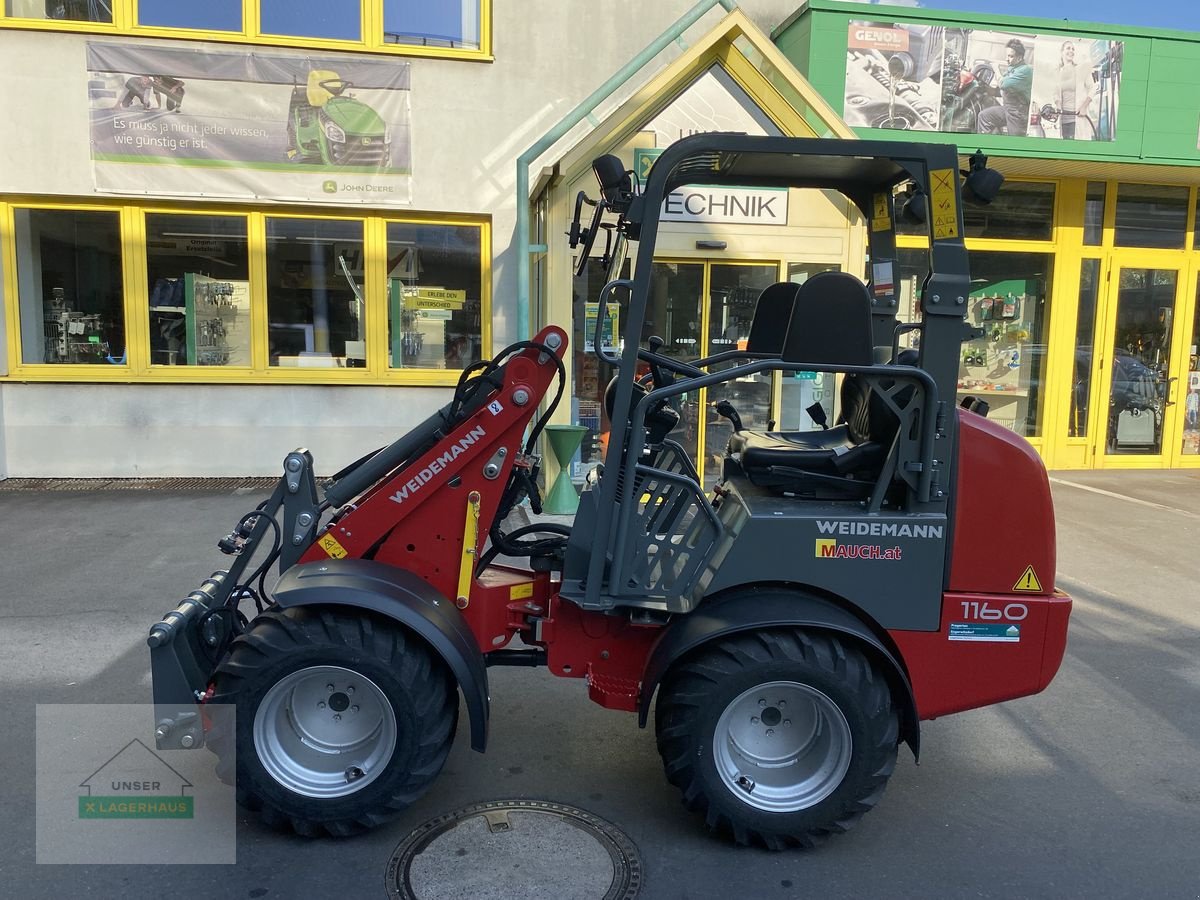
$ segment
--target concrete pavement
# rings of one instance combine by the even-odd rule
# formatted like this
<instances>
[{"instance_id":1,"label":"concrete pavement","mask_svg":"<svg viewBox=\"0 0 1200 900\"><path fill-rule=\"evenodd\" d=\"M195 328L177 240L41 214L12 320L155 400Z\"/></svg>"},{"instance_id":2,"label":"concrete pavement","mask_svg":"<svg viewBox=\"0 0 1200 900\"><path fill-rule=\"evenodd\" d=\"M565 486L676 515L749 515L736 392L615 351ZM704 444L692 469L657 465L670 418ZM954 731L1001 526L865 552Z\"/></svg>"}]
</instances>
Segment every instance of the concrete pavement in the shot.
<instances>
[{"instance_id":1,"label":"concrete pavement","mask_svg":"<svg viewBox=\"0 0 1200 900\"><path fill-rule=\"evenodd\" d=\"M214 543L263 492L0 491L0 830L8 851L0 856L0 893L10 896L383 897L384 864L393 849L418 823L470 803L503 798L546 799L582 807L620 826L642 849L646 898L763 897L1197 897L1200 891L1200 599L1200 472L1055 473L1060 586L1077 598L1067 655L1058 678L1044 694L924 724L921 766L904 750L884 800L855 830L810 853L738 850L707 837L663 777L652 733L639 731L634 717L592 706L580 681L553 678L541 670L492 669L492 735L486 756L468 750L463 729L436 786L398 821L361 838L313 841L273 833L250 816L239 817L237 866L38 866L34 864L33 723L37 703L127 703L148 701L147 627L222 561Z\"/></svg>"}]
</instances>

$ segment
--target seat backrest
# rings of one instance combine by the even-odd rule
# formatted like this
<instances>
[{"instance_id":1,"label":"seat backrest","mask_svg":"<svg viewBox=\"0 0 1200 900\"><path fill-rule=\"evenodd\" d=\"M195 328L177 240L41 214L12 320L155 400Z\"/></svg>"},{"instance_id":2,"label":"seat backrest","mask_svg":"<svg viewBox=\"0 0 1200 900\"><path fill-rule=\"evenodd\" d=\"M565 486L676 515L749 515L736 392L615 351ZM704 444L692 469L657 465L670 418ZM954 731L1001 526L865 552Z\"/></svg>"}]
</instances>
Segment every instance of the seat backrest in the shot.
<instances>
[{"instance_id":1,"label":"seat backrest","mask_svg":"<svg viewBox=\"0 0 1200 900\"><path fill-rule=\"evenodd\" d=\"M790 322L792 318L796 297L801 285L790 282L779 282L770 285L761 292L756 303L748 336L746 350L750 352L777 355L782 354Z\"/></svg>"},{"instance_id":2,"label":"seat backrest","mask_svg":"<svg viewBox=\"0 0 1200 900\"><path fill-rule=\"evenodd\" d=\"M798 290L781 358L786 362L834 365L870 366L874 363L870 297L864 284L848 273L830 271L816 274L807 280Z\"/></svg>"}]
</instances>

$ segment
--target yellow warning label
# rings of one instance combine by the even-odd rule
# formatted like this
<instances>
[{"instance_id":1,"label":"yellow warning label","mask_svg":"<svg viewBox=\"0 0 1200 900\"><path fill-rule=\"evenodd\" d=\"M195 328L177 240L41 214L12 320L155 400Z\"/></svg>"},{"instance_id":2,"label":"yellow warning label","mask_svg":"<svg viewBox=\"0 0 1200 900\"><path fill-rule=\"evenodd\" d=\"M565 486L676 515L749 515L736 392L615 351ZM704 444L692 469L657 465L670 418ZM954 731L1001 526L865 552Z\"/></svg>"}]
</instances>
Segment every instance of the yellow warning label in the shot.
<instances>
[{"instance_id":1,"label":"yellow warning label","mask_svg":"<svg viewBox=\"0 0 1200 900\"><path fill-rule=\"evenodd\" d=\"M533 582L514 585L510 588L510 600L515 600L529 598L533 596Z\"/></svg>"},{"instance_id":2,"label":"yellow warning label","mask_svg":"<svg viewBox=\"0 0 1200 900\"><path fill-rule=\"evenodd\" d=\"M876 193L873 197L873 206L872 231L886 231L891 229L891 223L888 205L888 195L883 193Z\"/></svg>"},{"instance_id":3,"label":"yellow warning label","mask_svg":"<svg viewBox=\"0 0 1200 900\"><path fill-rule=\"evenodd\" d=\"M956 186L957 172L952 169L930 170L931 195L930 213L932 217L934 239L943 239L959 237L955 188Z\"/></svg>"},{"instance_id":4,"label":"yellow warning label","mask_svg":"<svg viewBox=\"0 0 1200 900\"><path fill-rule=\"evenodd\" d=\"M327 534L319 539L318 543L322 548L331 558L339 559L347 557L347 551L331 534Z\"/></svg>"},{"instance_id":5,"label":"yellow warning label","mask_svg":"<svg viewBox=\"0 0 1200 900\"><path fill-rule=\"evenodd\" d=\"M1032 565L1029 565L1012 589L1015 591L1041 593L1043 588L1033 569Z\"/></svg>"}]
</instances>

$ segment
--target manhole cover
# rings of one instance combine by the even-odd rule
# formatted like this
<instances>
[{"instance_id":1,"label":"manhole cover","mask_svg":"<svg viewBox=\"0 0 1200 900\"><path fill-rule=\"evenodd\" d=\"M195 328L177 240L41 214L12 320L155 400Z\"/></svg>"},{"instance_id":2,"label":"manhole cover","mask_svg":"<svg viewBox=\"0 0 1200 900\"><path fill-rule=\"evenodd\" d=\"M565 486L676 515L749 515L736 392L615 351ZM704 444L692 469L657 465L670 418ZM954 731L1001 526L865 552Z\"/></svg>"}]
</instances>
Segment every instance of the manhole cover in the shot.
<instances>
[{"instance_id":1,"label":"manhole cover","mask_svg":"<svg viewBox=\"0 0 1200 900\"><path fill-rule=\"evenodd\" d=\"M635 844L615 826L585 811L561 804L535 801L497 801L474 805L432 820L419 827L398 846L387 864L386 886L390 897L406 900L475 900L521 898L528 900L632 900L641 887L641 861Z\"/></svg>"}]
</instances>

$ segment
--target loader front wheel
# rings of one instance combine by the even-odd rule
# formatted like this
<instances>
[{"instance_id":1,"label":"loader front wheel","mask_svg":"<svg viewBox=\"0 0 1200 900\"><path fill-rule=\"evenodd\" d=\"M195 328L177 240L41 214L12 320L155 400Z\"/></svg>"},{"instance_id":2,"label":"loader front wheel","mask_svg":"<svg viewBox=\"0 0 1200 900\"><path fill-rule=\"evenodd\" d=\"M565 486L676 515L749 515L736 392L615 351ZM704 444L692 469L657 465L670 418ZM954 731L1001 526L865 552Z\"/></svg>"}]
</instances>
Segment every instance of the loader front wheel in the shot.
<instances>
[{"instance_id":1,"label":"loader front wheel","mask_svg":"<svg viewBox=\"0 0 1200 900\"><path fill-rule=\"evenodd\" d=\"M444 664L421 639L384 619L321 608L270 610L256 619L217 669L212 703L233 704L236 714L231 728L218 716L207 741L219 757L218 772L235 778L240 803L259 812L268 824L303 834L351 834L381 824L405 809L428 788L446 760L457 723L458 698L455 681Z\"/></svg>"},{"instance_id":2,"label":"loader front wheel","mask_svg":"<svg viewBox=\"0 0 1200 900\"><path fill-rule=\"evenodd\" d=\"M881 797L896 760L899 722L887 681L869 657L848 641L831 635L795 629L772 629L733 636L710 644L673 666L662 686L656 710L657 741L669 781L681 789L686 806L704 814L708 830L731 837L739 844L756 844L772 849L813 846L830 834L849 830Z\"/></svg>"}]
</instances>

